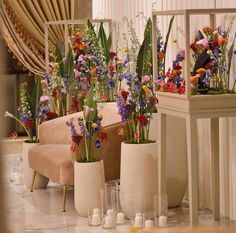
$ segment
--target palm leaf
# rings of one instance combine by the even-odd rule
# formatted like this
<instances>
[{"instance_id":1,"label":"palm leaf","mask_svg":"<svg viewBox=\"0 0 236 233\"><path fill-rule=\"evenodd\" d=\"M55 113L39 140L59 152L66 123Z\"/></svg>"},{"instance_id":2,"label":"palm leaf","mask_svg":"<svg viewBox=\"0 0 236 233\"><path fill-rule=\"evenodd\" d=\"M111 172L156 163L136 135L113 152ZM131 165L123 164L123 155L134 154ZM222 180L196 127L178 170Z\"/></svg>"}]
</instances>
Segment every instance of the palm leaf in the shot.
<instances>
[{"instance_id":1,"label":"palm leaf","mask_svg":"<svg viewBox=\"0 0 236 233\"><path fill-rule=\"evenodd\" d=\"M96 31L95 33L94 27L90 20L88 18L87 22L87 26L90 31L90 32L92 35L93 36L96 38L97 38Z\"/></svg>"},{"instance_id":2,"label":"palm leaf","mask_svg":"<svg viewBox=\"0 0 236 233\"><path fill-rule=\"evenodd\" d=\"M64 70L64 74L68 76L69 80L72 80L74 76L74 57L72 52L72 48L70 47L69 46L69 50L66 58Z\"/></svg>"},{"instance_id":3,"label":"palm leaf","mask_svg":"<svg viewBox=\"0 0 236 233\"><path fill-rule=\"evenodd\" d=\"M58 72L57 70L57 75L60 77L64 77L64 73L63 60L63 56L60 48L57 44L56 49L56 62L58 63L59 67Z\"/></svg>"},{"instance_id":4,"label":"palm leaf","mask_svg":"<svg viewBox=\"0 0 236 233\"><path fill-rule=\"evenodd\" d=\"M137 63L136 72L139 78L140 77L144 74L143 73L145 62L145 60L147 52L150 48L150 40L147 36L143 41L138 54Z\"/></svg>"},{"instance_id":5,"label":"palm leaf","mask_svg":"<svg viewBox=\"0 0 236 233\"><path fill-rule=\"evenodd\" d=\"M99 41L104 52L104 56L105 54L107 65L109 61L109 52L108 41L103 25L103 23L100 24L100 25L98 37L99 39Z\"/></svg>"},{"instance_id":6,"label":"palm leaf","mask_svg":"<svg viewBox=\"0 0 236 233\"><path fill-rule=\"evenodd\" d=\"M109 51L111 49L112 39L112 35L111 32L108 38L108 45Z\"/></svg>"},{"instance_id":7,"label":"palm leaf","mask_svg":"<svg viewBox=\"0 0 236 233\"><path fill-rule=\"evenodd\" d=\"M173 24L173 22L175 15L173 15L171 19L169 24L168 29L166 36L164 47L164 48L163 52L166 53L168 42L170 34L171 29Z\"/></svg>"}]
</instances>

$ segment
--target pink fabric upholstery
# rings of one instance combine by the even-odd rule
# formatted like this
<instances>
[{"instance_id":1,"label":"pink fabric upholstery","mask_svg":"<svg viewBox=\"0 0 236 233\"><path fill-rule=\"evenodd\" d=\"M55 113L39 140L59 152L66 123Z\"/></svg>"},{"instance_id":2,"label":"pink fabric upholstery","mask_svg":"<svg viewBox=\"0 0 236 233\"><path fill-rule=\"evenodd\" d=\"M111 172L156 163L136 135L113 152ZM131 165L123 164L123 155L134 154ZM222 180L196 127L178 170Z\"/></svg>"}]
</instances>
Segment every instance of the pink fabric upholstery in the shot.
<instances>
[{"instance_id":1,"label":"pink fabric upholstery","mask_svg":"<svg viewBox=\"0 0 236 233\"><path fill-rule=\"evenodd\" d=\"M73 118L75 125L78 117L83 117L82 111L77 113L58 118L41 124L40 129L40 145L34 148L29 151L29 164L32 169L54 181L60 184L65 184L69 185L74 183L74 169L72 161L72 157L70 152L71 136L69 127L66 125L66 121ZM108 141L103 144L101 151L101 158L104 162L105 172L105 179L107 180L118 179L120 174L120 150L122 138L116 134L117 127L120 127L120 117L117 112L116 104L112 103L105 106L101 111L103 117L102 126L105 127L108 137Z\"/></svg>"}]
</instances>

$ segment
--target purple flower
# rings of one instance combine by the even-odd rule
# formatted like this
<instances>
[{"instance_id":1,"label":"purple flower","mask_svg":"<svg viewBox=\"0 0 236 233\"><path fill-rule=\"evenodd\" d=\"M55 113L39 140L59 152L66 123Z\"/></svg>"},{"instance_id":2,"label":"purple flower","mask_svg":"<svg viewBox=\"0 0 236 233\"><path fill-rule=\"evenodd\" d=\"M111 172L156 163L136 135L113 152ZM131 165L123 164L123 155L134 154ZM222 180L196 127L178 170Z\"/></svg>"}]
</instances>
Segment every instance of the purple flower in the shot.
<instances>
[{"instance_id":1,"label":"purple flower","mask_svg":"<svg viewBox=\"0 0 236 233\"><path fill-rule=\"evenodd\" d=\"M236 50L234 50L234 54L236 55Z\"/></svg>"},{"instance_id":2,"label":"purple flower","mask_svg":"<svg viewBox=\"0 0 236 233\"><path fill-rule=\"evenodd\" d=\"M117 105L119 114L120 114L122 122L126 122L128 119L126 107L124 100L125 99L121 96L117 95L116 98Z\"/></svg>"},{"instance_id":3,"label":"purple flower","mask_svg":"<svg viewBox=\"0 0 236 233\"><path fill-rule=\"evenodd\" d=\"M101 141L100 140L96 140L95 145L96 148L99 149L101 145Z\"/></svg>"}]
</instances>

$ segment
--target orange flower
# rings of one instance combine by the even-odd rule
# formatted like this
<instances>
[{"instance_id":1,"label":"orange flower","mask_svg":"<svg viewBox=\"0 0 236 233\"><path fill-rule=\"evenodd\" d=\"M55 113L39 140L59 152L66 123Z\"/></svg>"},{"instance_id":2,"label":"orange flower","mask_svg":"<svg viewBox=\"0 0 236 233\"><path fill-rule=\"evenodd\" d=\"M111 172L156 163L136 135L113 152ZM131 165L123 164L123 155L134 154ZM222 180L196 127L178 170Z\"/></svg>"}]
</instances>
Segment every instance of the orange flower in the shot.
<instances>
[{"instance_id":1,"label":"orange flower","mask_svg":"<svg viewBox=\"0 0 236 233\"><path fill-rule=\"evenodd\" d=\"M203 30L204 33L207 34L211 34L214 30L212 28L208 27L204 27Z\"/></svg>"},{"instance_id":2,"label":"orange flower","mask_svg":"<svg viewBox=\"0 0 236 233\"><path fill-rule=\"evenodd\" d=\"M102 97L101 95L101 100L105 102L106 101L108 100L108 96L104 95Z\"/></svg>"},{"instance_id":3,"label":"orange flower","mask_svg":"<svg viewBox=\"0 0 236 233\"><path fill-rule=\"evenodd\" d=\"M191 88L194 89L196 89L198 86L198 80L199 76L197 73L197 75L190 77Z\"/></svg>"},{"instance_id":4,"label":"orange flower","mask_svg":"<svg viewBox=\"0 0 236 233\"><path fill-rule=\"evenodd\" d=\"M224 38L223 37L219 37L218 40L218 44L219 46L227 44L228 41Z\"/></svg>"},{"instance_id":5,"label":"orange flower","mask_svg":"<svg viewBox=\"0 0 236 233\"><path fill-rule=\"evenodd\" d=\"M172 72L174 76L178 76L182 73L181 70L173 70L173 72Z\"/></svg>"},{"instance_id":6,"label":"orange flower","mask_svg":"<svg viewBox=\"0 0 236 233\"><path fill-rule=\"evenodd\" d=\"M165 57L165 53L164 52L161 52L157 53L157 54L160 60L163 60Z\"/></svg>"},{"instance_id":7,"label":"orange flower","mask_svg":"<svg viewBox=\"0 0 236 233\"><path fill-rule=\"evenodd\" d=\"M97 70L95 66L94 68L91 69L91 73L96 74L97 74Z\"/></svg>"},{"instance_id":8,"label":"orange flower","mask_svg":"<svg viewBox=\"0 0 236 233\"><path fill-rule=\"evenodd\" d=\"M80 44L79 49L85 51L90 47L86 44Z\"/></svg>"},{"instance_id":9,"label":"orange flower","mask_svg":"<svg viewBox=\"0 0 236 233\"><path fill-rule=\"evenodd\" d=\"M201 75L205 74L206 73L206 69L204 68L199 68L196 72Z\"/></svg>"}]
</instances>

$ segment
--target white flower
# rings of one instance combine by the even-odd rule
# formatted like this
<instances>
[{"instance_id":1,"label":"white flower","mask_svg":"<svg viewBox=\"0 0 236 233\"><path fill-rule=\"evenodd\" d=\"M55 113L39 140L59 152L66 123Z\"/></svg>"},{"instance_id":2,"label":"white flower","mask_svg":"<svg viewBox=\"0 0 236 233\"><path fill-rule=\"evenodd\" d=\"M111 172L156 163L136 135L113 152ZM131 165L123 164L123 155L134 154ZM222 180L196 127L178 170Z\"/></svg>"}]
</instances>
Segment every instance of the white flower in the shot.
<instances>
[{"instance_id":1,"label":"white flower","mask_svg":"<svg viewBox=\"0 0 236 233\"><path fill-rule=\"evenodd\" d=\"M5 111L5 117L15 118L13 117L15 116L7 111Z\"/></svg>"},{"instance_id":2,"label":"white flower","mask_svg":"<svg viewBox=\"0 0 236 233\"><path fill-rule=\"evenodd\" d=\"M41 103L44 102L49 101L49 97L45 95L44 95L40 97L40 101Z\"/></svg>"}]
</instances>

